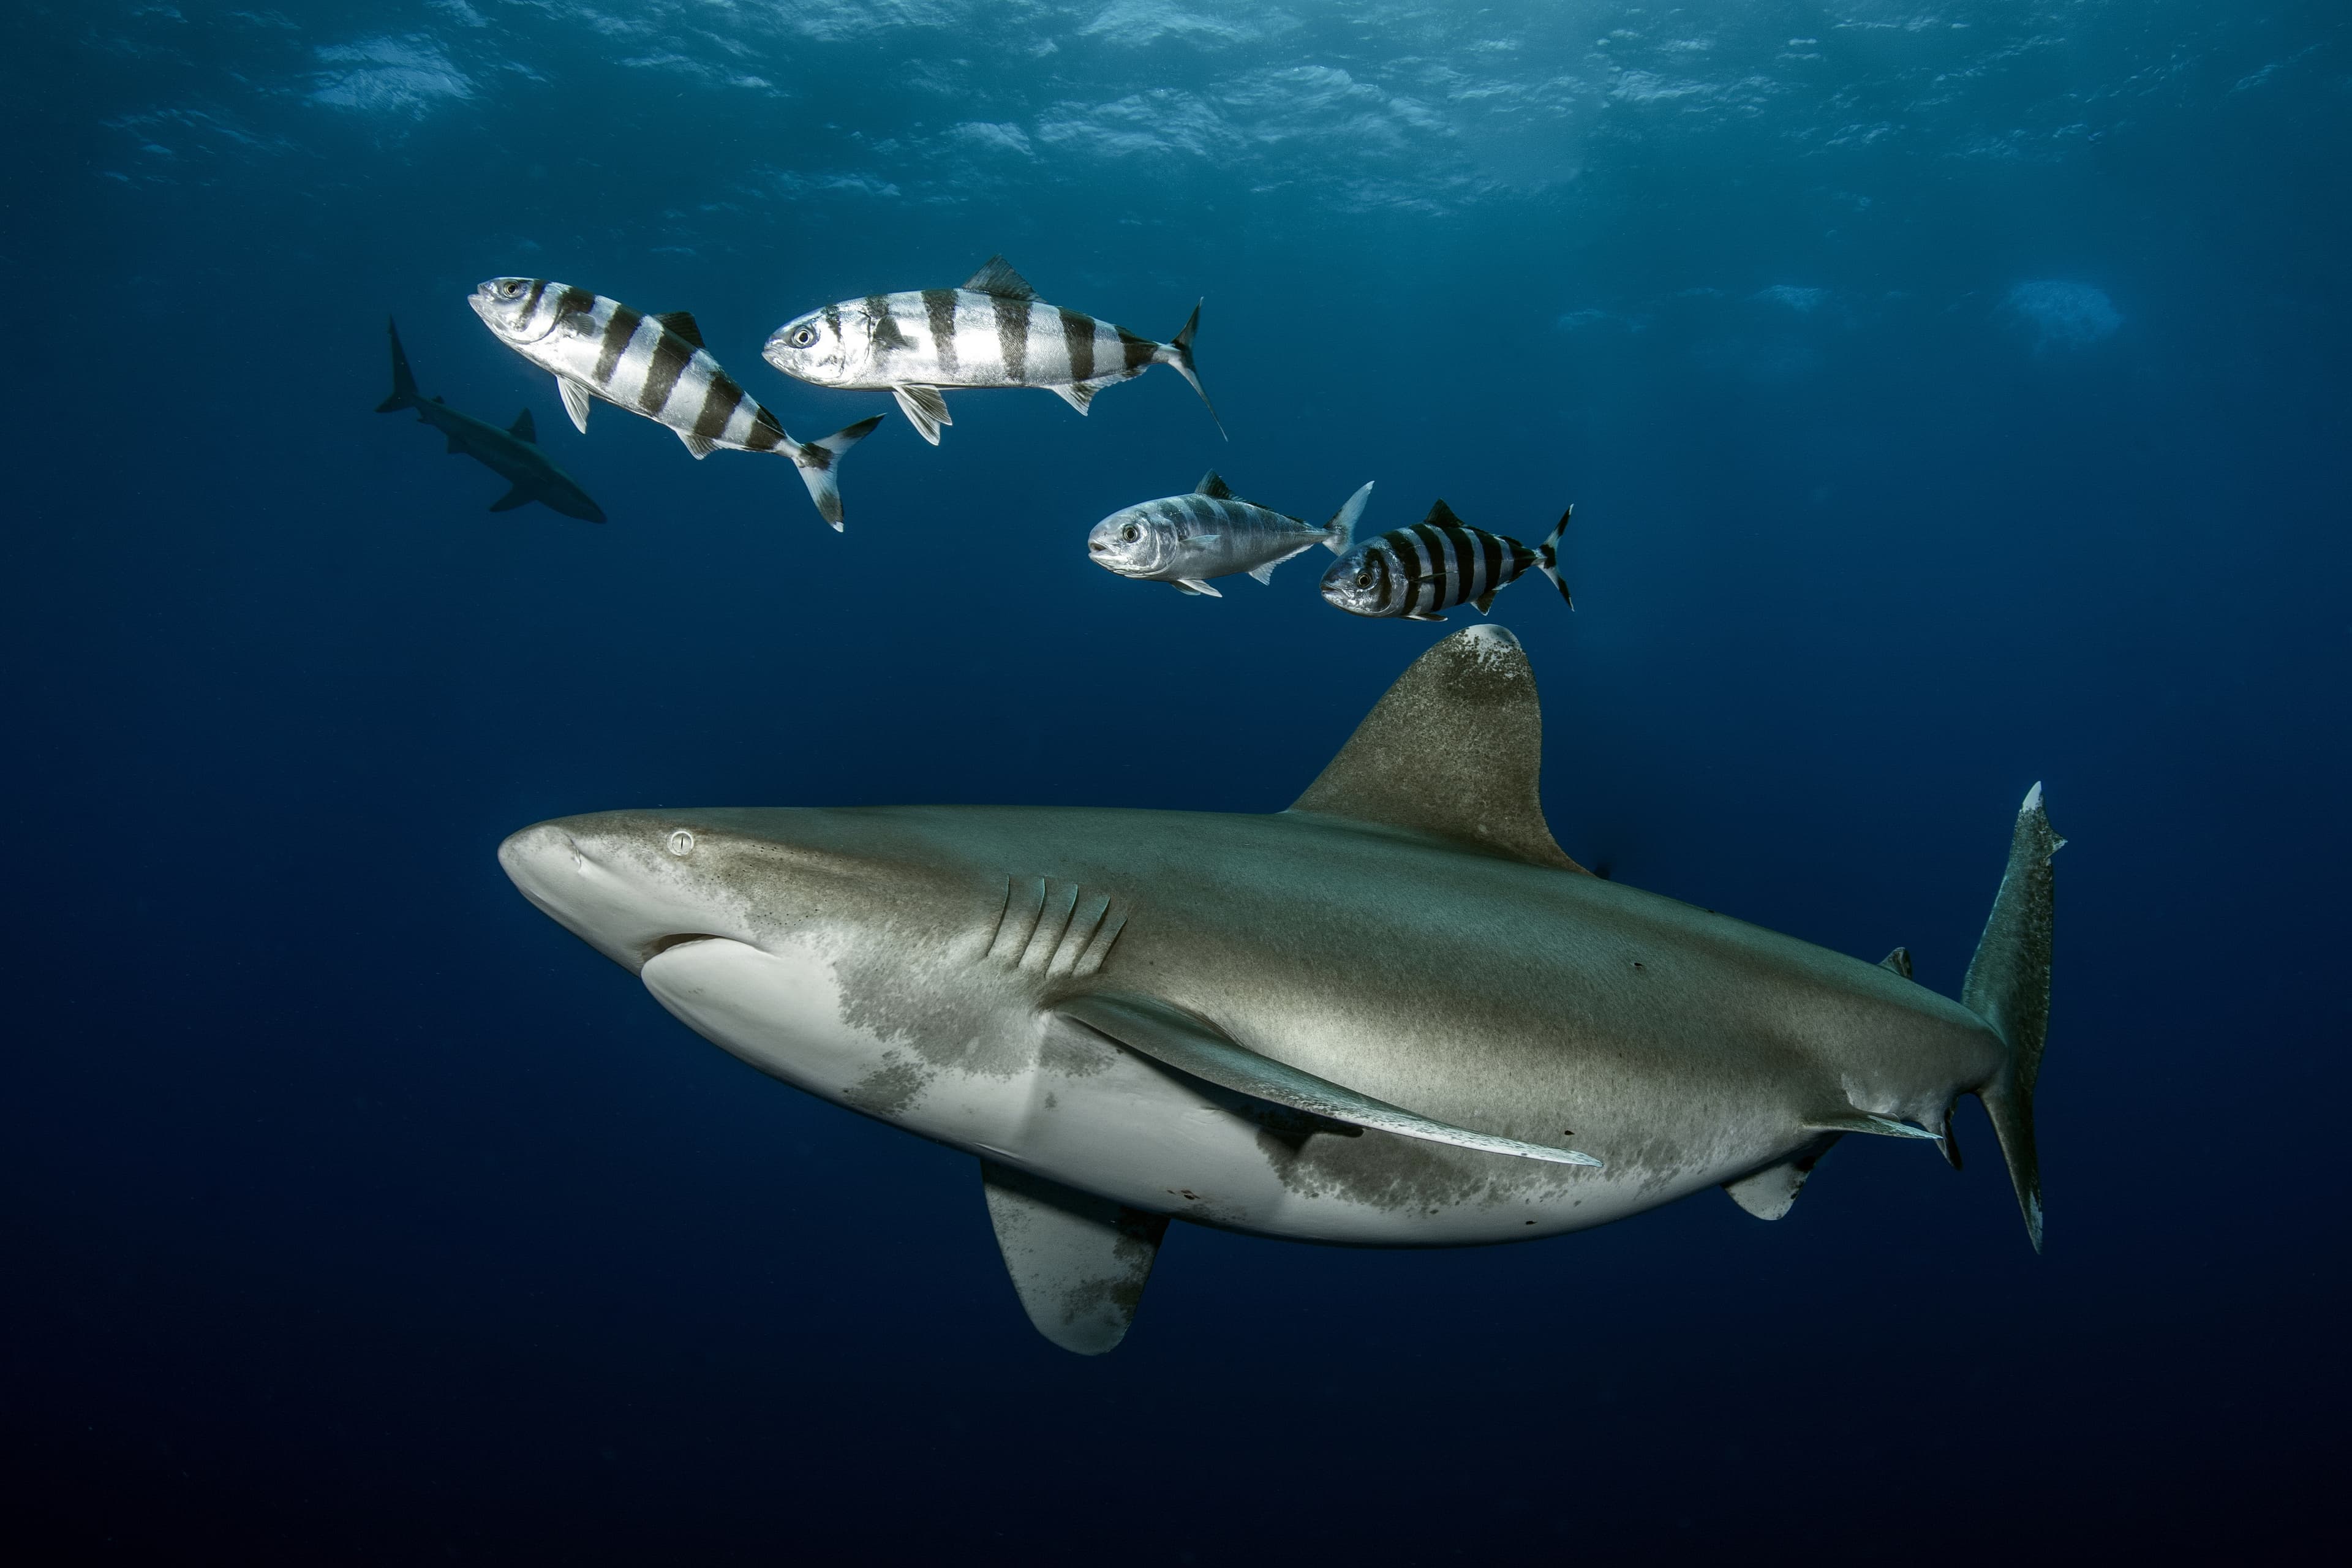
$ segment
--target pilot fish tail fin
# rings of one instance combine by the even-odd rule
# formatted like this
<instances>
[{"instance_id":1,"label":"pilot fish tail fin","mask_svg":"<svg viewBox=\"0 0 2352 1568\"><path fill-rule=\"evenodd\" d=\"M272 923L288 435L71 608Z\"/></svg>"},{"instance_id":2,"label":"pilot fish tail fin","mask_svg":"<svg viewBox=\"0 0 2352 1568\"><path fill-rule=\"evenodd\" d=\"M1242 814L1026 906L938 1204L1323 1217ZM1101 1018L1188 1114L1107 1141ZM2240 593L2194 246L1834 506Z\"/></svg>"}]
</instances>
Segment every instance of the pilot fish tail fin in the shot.
<instances>
[{"instance_id":1,"label":"pilot fish tail fin","mask_svg":"<svg viewBox=\"0 0 2352 1568\"><path fill-rule=\"evenodd\" d=\"M1167 344L1162 345L1159 357L1174 367L1192 387L1208 410L1222 437L1229 439L1213 403L1198 377L1192 345L1198 328L1201 306L1197 301L1196 306L1185 324Z\"/></svg>"},{"instance_id":2,"label":"pilot fish tail fin","mask_svg":"<svg viewBox=\"0 0 2352 1568\"><path fill-rule=\"evenodd\" d=\"M1323 544L1335 554L1344 553L1352 547L1353 532L1374 487L1374 481L1367 481L1346 501L1327 524Z\"/></svg>"},{"instance_id":3,"label":"pilot fish tail fin","mask_svg":"<svg viewBox=\"0 0 2352 1568\"><path fill-rule=\"evenodd\" d=\"M2052 829L2044 810L2042 784L2034 784L2016 817L2007 868L1961 991L1961 1003L1990 1024L2009 1047L2009 1062L1995 1078L1978 1089L1994 1128L2033 1247L2042 1248L2043 1223L2032 1115L2033 1097L2046 1036L2052 971L2053 894L2052 858L2065 841Z\"/></svg>"},{"instance_id":4,"label":"pilot fish tail fin","mask_svg":"<svg viewBox=\"0 0 2352 1568\"><path fill-rule=\"evenodd\" d=\"M422 401L394 324L388 317L387 325L389 334L393 385L390 395L376 406L376 413L394 412L415 405Z\"/></svg>"},{"instance_id":5,"label":"pilot fish tail fin","mask_svg":"<svg viewBox=\"0 0 2352 1568\"><path fill-rule=\"evenodd\" d=\"M839 489L837 472L839 458L882 424L881 416L865 419L819 439L796 446L791 453L812 498L824 520L837 532L844 529L844 515Z\"/></svg>"},{"instance_id":6,"label":"pilot fish tail fin","mask_svg":"<svg viewBox=\"0 0 2352 1568\"><path fill-rule=\"evenodd\" d=\"M1572 595L1558 566L1558 548L1573 514L1574 507L1571 503L1563 513L1557 526L1538 548L1537 565L1558 589L1570 610L1574 609Z\"/></svg>"}]
</instances>

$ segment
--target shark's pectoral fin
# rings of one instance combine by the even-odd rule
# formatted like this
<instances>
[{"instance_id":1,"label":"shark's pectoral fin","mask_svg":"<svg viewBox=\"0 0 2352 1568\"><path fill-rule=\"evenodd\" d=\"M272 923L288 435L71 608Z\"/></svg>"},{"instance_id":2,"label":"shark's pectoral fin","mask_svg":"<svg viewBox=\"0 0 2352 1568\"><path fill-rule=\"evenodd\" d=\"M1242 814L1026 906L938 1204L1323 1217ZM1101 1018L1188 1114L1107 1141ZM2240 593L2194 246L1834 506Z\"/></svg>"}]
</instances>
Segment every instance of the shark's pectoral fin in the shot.
<instances>
[{"instance_id":1,"label":"shark's pectoral fin","mask_svg":"<svg viewBox=\"0 0 2352 1568\"><path fill-rule=\"evenodd\" d=\"M1723 1189L1744 1211L1762 1220L1776 1220L1787 1215L1817 1163L1837 1141L1841 1134L1830 1133L1815 1141L1795 1155L1738 1180L1722 1184Z\"/></svg>"},{"instance_id":2,"label":"shark's pectoral fin","mask_svg":"<svg viewBox=\"0 0 2352 1568\"><path fill-rule=\"evenodd\" d=\"M586 434L592 395L584 384L570 379L558 377L558 385L562 405L577 430L583 434Z\"/></svg>"},{"instance_id":3,"label":"shark's pectoral fin","mask_svg":"<svg viewBox=\"0 0 2352 1568\"><path fill-rule=\"evenodd\" d=\"M1374 1099L1247 1049L1209 1025L1158 999L1141 995L1100 993L1065 1000L1055 1011L1139 1054L1214 1086L1337 1121L1438 1143L1564 1164L1599 1166L1602 1162L1587 1154L1453 1126Z\"/></svg>"},{"instance_id":4,"label":"shark's pectoral fin","mask_svg":"<svg viewBox=\"0 0 2352 1568\"><path fill-rule=\"evenodd\" d=\"M488 510L494 512L514 510L539 499L536 493L518 484L491 504Z\"/></svg>"},{"instance_id":5,"label":"shark's pectoral fin","mask_svg":"<svg viewBox=\"0 0 2352 1568\"><path fill-rule=\"evenodd\" d=\"M1101 1354L1118 1346L1130 1324L1169 1222L1166 1215L1145 1213L984 1158L981 1163L983 1190L1001 1253L1024 1310L1038 1331L1061 1348L1085 1355Z\"/></svg>"},{"instance_id":6,"label":"shark's pectoral fin","mask_svg":"<svg viewBox=\"0 0 2352 1568\"><path fill-rule=\"evenodd\" d=\"M1420 831L1492 854L1549 867L1583 871L1553 840L1541 811L1538 787L1542 721L1531 667L1517 639L1501 626L1481 626L1451 636L1424 653L1387 692L1329 764L1290 808Z\"/></svg>"}]
</instances>

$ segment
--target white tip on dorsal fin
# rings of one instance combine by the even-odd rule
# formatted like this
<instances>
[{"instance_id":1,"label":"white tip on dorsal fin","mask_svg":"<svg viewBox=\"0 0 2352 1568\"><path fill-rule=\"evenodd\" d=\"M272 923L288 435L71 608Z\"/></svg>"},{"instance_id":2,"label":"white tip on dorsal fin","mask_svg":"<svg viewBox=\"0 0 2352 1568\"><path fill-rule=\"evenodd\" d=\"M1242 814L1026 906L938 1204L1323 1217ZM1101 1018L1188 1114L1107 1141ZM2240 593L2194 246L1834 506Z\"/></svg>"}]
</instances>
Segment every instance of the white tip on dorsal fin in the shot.
<instances>
[{"instance_id":1,"label":"white tip on dorsal fin","mask_svg":"<svg viewBox=\"0 0 2352 1568\"><path fill-rule=\"evenodd\" d=\"M558 384L563 407L578 431L583 435L587 430L591 395L583 384L565 378L559 378Z\"/></svg>"},{"instance_id":2,"label":"white tip on dorsal fin","mask_svg":"<svg viewBox=\"0 0 2352 1568\"><path fill-rule=\"evenodd\" d=\"M716 447L716 442L709 438L688 430L673 429L690 454L698 460L707 458Z\"/></svg>"},{"instance_id":3,"label":"white tip on dorsal fin","mask_svg":"<svg viewBox=\"0 0 2352 1568\"><path fill-rule=\"evenodd\" d=\"M655 314L652 319L667 331L682 338L698 350L706 346L695 318L688 310Z\"/></svg>"},{"instance_id":4,"label":"white tip on dorsal fin","mask_svg":"<svg viewBox=\"0 0 2352 1568\"><path fill-rule=\"evenodd\" d=\"M1032 300L1037 298L1034 289L999 254L992 257L961 285L964 289L985 293L1007 299Z\"/></svg>"},{"instance_id":5,"label":"white tip on dorsal fin","mask_svg":"<svg viewBox=\"0 0 2352 1568\"><path fill-rule=\"evenodd\" d=\"M1222 593L1202 579L1182 579L1176 582L1175 585L1181 593L1222 598Z\"/></svg>"},{"instance_id":6,"label":"white tip on dorsal fin","mask_svg":"<svg viewBox=\"0 0 2352 1568\"><path fill-rule=\"evenodd\" d=\"M1169 1222L1168 1215L1146 1213L983 1158L982 1165L984 1195L1003 1260L1024 1310L1038 1331L1057 1346L1078 1354L1101 1354L1118 1346L1129 1326Z\"/></svg>"},{"instance_id":7,"label":"white tip on dorsal fin","mask_svg":"<svg viewBox=\"0 0 2352 1568\"><path fill-rule=\"evenodd\" d=\"M920 384L893 384L890 389L901 410L928 443L939 446L941 426L953 424L942 395L936 387Z\"/></svg>"},{"instance_id":8,"label":"white tip on dorsal fin","mask_svg":"<svg viewBox=\"0 0 2352 1568\"><path fill-rule=\"evenodd\" d=\"M1233 491L1213 468L1206 473L1197 486L1193 493L1217 500L1229 500L1235 499Z\"/></svg>"},{"instance_id":9,"label":"white tip on dorsal fin","mask_svg":"<svg viewBox=\"0 0 2352 1568\"><path fill-rule=\"evenodd\" d=\"M1080 383L1069 384L1052 384L1046 388L1060 397L1083 416L1088 413L1090 403L1097 388L1094 384Z\"/></svg>"},{"instance_id":10,"label":"white tip on dorsal fin","mask_svg":"<svg viewBox=\"0 0 2352 1568\"><path fill-rule=\"evenodd\" d=\"M1572 871L1585 870L1556 845L1543 817L1538 791L1542 719L1530 665L1517 637L1499 626L1479 626L1451 636L1423 654L1391 687L1330 763L1290 808L1433 834L1487 853Z\"/></svg>"}]
</instances>

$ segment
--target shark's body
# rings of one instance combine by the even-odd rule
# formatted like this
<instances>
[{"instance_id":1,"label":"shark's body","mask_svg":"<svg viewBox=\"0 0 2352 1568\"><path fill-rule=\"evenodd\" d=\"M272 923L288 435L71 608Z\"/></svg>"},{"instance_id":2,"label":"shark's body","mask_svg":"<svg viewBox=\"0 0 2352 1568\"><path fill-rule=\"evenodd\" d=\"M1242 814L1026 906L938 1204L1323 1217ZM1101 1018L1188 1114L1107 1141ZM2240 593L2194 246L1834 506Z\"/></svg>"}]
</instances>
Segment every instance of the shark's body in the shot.
<instances>
[{"instance_id":1,"label":"shark's body","mask_svg":"<svg viewBox=\"0 0 2352 1568\"><path fill-rule=\"evenodd\" d=\"M2037 1227L2028 1108L2047 976L2048 826L2030 800L1969 1008L1912 984L1906 975L1583 873L1553 844L1535 807L1536 714L1531 674L1509 634L1486 626L1448 640L1413 667L1293 810L1267 817L1119 810L925 807L615 813L540 825L509 839L501 858L531 900L625 967L687 1024L767 1074L980 1157L1001 1242L1032 1321L1069 1349L1108 1350L1124 1330L1168 1217L1287 1239L1378 1247L1472 1245L1544 1237L1619 1219L1719 1183L1752 1212L1776 1218L1826 1147L1847 1131L1946 1138L1956 1096L1984 1094Z\"/></svg>"},{"instance_id":2,"label":"shark's body","mask_svg":"<svg viewBox=\"0 0 2352 1568\"><path fill-rule=\"evenodd\" d=\"M567 516L598 523L607 521L603 509L550 459L537 443L531 413L525 408L510 426L503 428L453 409L439 398L421 396L394 324L388 321L394 384L392 393L376 409L381 414L414 408L421 421L445 435L447 453L470 457L509 481L510 489L488 508L501 512L536 501Z\"/></svg>"}]
</instances>

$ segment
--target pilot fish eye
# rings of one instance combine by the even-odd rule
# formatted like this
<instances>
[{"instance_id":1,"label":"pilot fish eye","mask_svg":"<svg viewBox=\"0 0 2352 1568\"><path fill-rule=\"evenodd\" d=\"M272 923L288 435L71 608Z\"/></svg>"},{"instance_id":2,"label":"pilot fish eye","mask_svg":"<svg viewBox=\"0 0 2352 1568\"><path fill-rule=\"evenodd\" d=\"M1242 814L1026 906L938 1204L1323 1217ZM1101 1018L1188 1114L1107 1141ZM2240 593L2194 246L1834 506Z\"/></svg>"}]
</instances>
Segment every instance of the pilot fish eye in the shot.
<instances>
[{"instance_id":1,"label":"pilot fish eye","mask_svg":"<svg viewBox=\"0 0 2352 1568\"><path fill-rule=\"evenodd\" d=\"M1127 542L1135 542L1139 536L1139 530L1133 522L1123 526L1120 531L1120 537Z\"/></svg>"},{"instance_id":2,"label":"pilot fish eye","mask_svg":"<svg viewBox=\"0 0 2352 1568\"><path fill-rule=\"evenodd\" d=\"M668 851L675 857L685 858L693 850L696 843L695 836L689 831L682 828L673 832L667 838Z\"/></svg>"},{"instance_id":3,"label":"pilot fish eye","mask_svg":"<svg viewBox=\"0 0 2352 1568\"><path fill-rule=\"evenodd\" d=\"M518 298L522 293L523 286L520 280L509 279L501 282L499 286L499 292L502 297L509 299Z\"/></svg>"},{"instance_id":4,"label":"pilot fish eye","mask_svg":"<svg viewBox=\"0 0 2352 1568\"><path fill-rule=\"evenodd\" d=\"M806 348L812 346L817 342L818 334L813 326L803 325L790 334L786 341L791 347Z\"/></svg>"},{"instance_id":5,"label":"pilot fish eye","mask_svg":"<svg viewBox=\"0 0 2352 1568\"><path fill-rule=\"evenodd\" d=\"M1368 588L1373 584L1373 574L1368 571L1358 574L1355 580L1356 585L1360 588Z\"/></svg>"}]
</instances>

